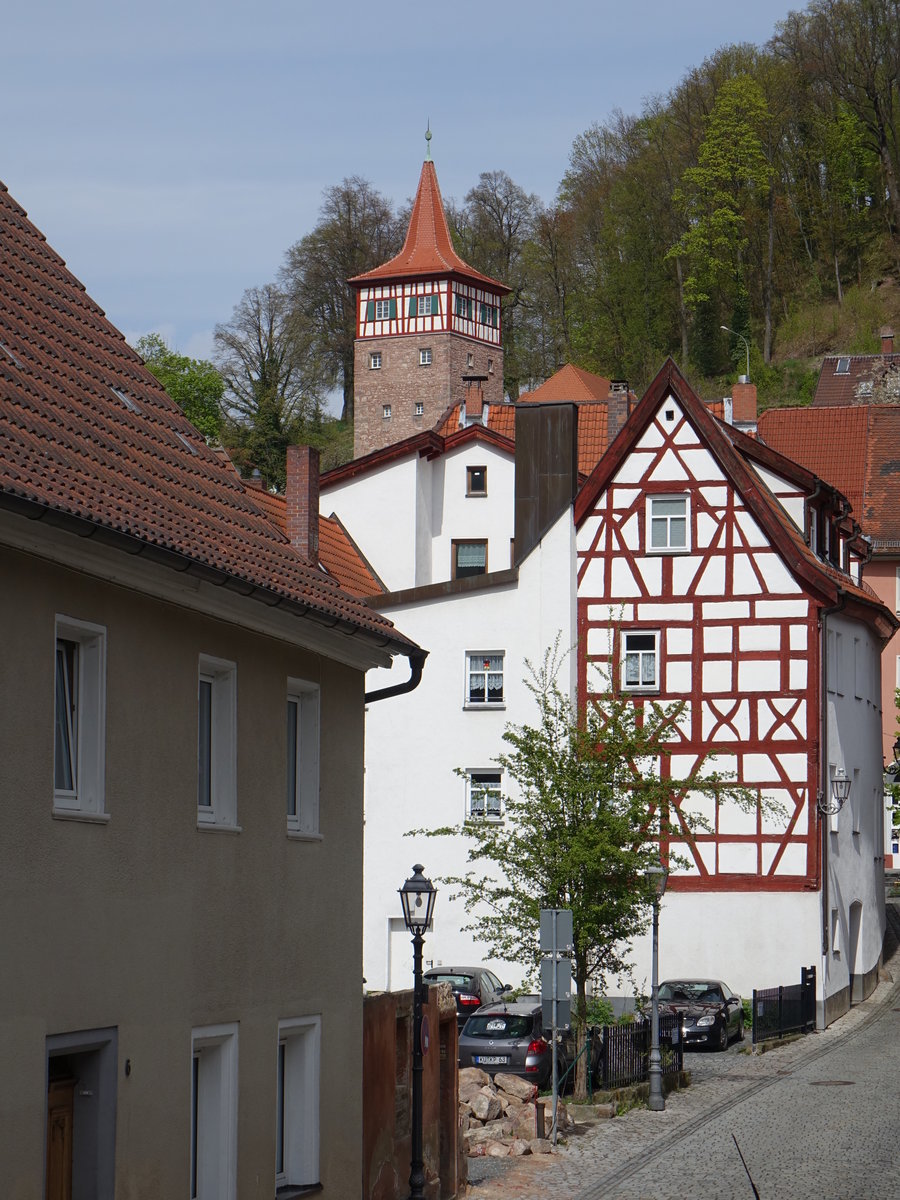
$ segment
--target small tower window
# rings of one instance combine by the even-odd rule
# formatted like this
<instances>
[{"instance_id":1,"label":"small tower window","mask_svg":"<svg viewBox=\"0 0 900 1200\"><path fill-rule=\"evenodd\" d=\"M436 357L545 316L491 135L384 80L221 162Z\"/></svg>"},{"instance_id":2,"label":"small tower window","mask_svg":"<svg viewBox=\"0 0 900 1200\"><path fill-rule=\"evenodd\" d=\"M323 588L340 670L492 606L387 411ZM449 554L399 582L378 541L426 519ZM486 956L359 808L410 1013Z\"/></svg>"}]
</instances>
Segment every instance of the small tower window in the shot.
<instances>
[{"instance_id":1,"label":"small tower window","mask_svg":"<svg viewBox=\"0 0 900 1200\"><path fill-rule=\"evenodd\" d=\"M415 402L414 411L415 416L424 416L424 402L420 401Z\"/></svg>"},{"instance_id":2,"label":"small tower window","mask_svg":"<svg viewBox=\"0 0 900 1200\"><path fill-rule=\"evenodd\" d=\"M469 496L485 496L487 492L486 474L487 470L486 466L467 466L467 487L466 494Z\"/></svg>"},{"instance_id":3,"label":"small tower window","mask_svg":"<svg viewBox=\"0 0 900 1200\"><path fill-rule=\"evenodd\" d=\"M423 348L419 350L419 366L430 366L432 363L432 350L429 348Z\"/></svg>"},{"instance_id":4,"label":"small tower window","mask_svg":"<svg viewBox=\"0 0 900 1200\"><path fill-rule=\"evenodd\" d=\"M391 419L391 404L383 404L383 419Z\"/></svg>"},{"instance_id":5,"label":"small tower window","mask_svg":"<svg viewBox=\"0 0 900 1200\"><path fill-rule=\"evenodd\" d=\"M369 357L370 359L370 369L374 370L381 369L382 365L382 354L379 352L372 352Z\"/></svg>"},{"instance_id":6,"label":"small tower window","mask_svg":"<svg viewBox=\"0 0 900 1200\"><path fill-rule=\"evenodd\" d=\"M467 353L467 368L472 368L474 365L474 353Z\"/></svg>"},{"instance_id":7,"label":"small tower window","mask_svg":"<svg viewBox=\"0 0 900 1200\"><path fill-rule=\"evenodd\" d=\"M488 374L493 374L494 370L494 362L493 358L488 358L487 362L487 366Z\"/></svg>"}]
</instances>

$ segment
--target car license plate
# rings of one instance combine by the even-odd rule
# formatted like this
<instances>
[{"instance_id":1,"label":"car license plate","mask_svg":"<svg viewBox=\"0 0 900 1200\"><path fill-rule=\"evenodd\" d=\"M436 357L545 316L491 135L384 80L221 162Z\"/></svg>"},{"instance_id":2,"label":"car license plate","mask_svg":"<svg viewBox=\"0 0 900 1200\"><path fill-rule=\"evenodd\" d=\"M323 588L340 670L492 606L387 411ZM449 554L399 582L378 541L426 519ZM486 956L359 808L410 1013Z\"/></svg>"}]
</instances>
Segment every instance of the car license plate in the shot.
<instances>
[{"instance_id":1,"label":"car license plate","mask_svg":"<svg viewBox=\"0 0 900 1200\"><path fill-rule=\"evenodd\" d=\"M476 1063L480 1065L504 1065L509 1063L509 1056L485 1056L475 1056Z\"/></svg>"}]
</instances>

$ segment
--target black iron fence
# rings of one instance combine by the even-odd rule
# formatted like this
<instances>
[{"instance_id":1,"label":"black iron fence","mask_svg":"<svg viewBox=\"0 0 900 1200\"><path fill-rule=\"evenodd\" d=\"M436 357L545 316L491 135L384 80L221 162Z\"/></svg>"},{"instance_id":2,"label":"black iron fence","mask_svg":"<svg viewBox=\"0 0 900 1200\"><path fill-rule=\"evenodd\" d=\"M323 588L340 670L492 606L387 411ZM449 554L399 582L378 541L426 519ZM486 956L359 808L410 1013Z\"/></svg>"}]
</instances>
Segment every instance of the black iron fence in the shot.
<instances>
[{"instance_id":1,"label":"black iron fence","mask_svg":"<svg viewBox=\"0 0 900 1200\"><path fill-rule=\"evenodd\" d=\"M812 1031L816 1026L816 968L801 968L801 983L766 989L754 989L752 1003L752 1043L770 1039L779 1038L789 1033Z\"/></svg>"},{"instance_id":2,"label":"black iron fence","mask_svg":"<svg viewBox=\"0 0 900 1200\"><path fill-rule=\"evenodd\" d=\"M602 1042L597 1071L596 1086L606 1091L647 1081L649 1077L649 1062L651 1043L651 1024L648 1019L630 1024L603 1027ZM664 1075L681 1071L683 1067L683 1033L681 1014L661 1014L659 1019L661 1064Z\"/></svg>"}]
</instances>

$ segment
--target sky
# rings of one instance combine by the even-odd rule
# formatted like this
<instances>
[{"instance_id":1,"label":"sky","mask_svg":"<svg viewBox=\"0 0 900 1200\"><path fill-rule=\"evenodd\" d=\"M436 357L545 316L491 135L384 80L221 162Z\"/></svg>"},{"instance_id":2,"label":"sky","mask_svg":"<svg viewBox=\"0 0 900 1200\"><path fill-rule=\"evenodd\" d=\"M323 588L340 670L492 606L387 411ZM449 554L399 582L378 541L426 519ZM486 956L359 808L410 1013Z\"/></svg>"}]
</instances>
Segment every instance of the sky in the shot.
<instances>
[{"instance_id":1,"label":"sky","mask_svg":"<svg viewBox=\"0 0 900 1200\"><path fill-rule=\"evenodd\" d=\"M171 347L194 357L213 357L213 327L228 320L245 289L274 280L288 248L315 226L324 189L350 176L361 175L398 206L414 195L424 154L426 121L433 131L432 152L444 198L461 201L483 171L501 169L547 204L553 200L576 136L617 109L638 113L645 98L667 92L719 47L734 42L765 43L791 6L788 0L758 0L752 5L709 0L618 0L513 0L505 4L466 0L438 5L406 0L161 0L30 0L6 6L0 28L0 179L111 320L132 342L143 333L159 331Z\"/></svg>"}]
</instances>

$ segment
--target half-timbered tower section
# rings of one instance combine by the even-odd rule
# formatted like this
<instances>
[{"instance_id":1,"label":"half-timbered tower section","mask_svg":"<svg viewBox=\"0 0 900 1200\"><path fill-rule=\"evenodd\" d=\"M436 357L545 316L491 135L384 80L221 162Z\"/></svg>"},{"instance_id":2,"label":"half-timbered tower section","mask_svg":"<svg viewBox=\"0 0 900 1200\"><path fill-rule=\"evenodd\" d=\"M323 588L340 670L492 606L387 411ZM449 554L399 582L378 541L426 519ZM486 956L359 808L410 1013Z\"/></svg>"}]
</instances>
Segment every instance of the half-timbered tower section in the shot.
<instances>
[{"instance_id":1,"label":"half-timbered tower section","mask_svg":"<svg viewBox=\"0 0 900 1200\"><path fill-rule=\"evenodd\" d=\"M446 407L463 399L465 376L476 377L482 385L485 402L498 405L503 399L503 357L501 337L501 300L510 290L503 284L472 269L453 249L433 162L428 157L423 165L404 246L394 259L350 280L357 294L357 332L354 369L354 456L358 457L434 427Z\"/></svg>"},{"instance_id":2,"label":"half-timbered tower section","mask_svg":"<svg viewBox=\"0 0 900 1200\"><path fill-rule=\"evenodd\" d=\"M877 652L897 621L858 579L864 547L842 496L811 474L715 418L668 362L578 496L576 507L580 695L590 701L606 684L642 704L648 699L686 702L671 736L671 754L659 764L663 775L685 778L713 751L715 770L727 772L764 802L748 813L732 802L672 794L672 839L660 849L671 861L671 926L665 943L672 972L710 972L740 990L794 981L802 965L819 961L825 936L830 992L849 991L852 976L876 969L884 924L871 864L877 854L876 788L880 781L880 687ZM839 768L852 780L852 800L838 817L822 818L819 803ZM702 814L704 827L691 829L688 812ZM856 901L863 907L854 929L849 907ZM863 829L875 853L860 855ZM823 892L823 858L832 859ZM848 962L851 932L854 962Z\"/></svg>"}]
</instances>

